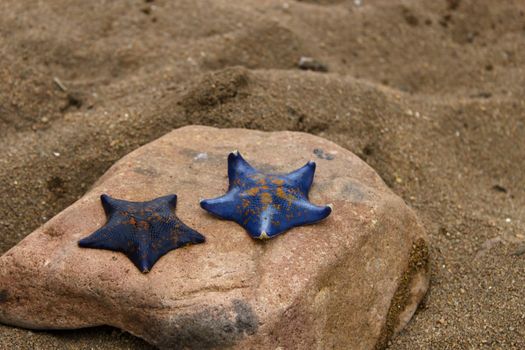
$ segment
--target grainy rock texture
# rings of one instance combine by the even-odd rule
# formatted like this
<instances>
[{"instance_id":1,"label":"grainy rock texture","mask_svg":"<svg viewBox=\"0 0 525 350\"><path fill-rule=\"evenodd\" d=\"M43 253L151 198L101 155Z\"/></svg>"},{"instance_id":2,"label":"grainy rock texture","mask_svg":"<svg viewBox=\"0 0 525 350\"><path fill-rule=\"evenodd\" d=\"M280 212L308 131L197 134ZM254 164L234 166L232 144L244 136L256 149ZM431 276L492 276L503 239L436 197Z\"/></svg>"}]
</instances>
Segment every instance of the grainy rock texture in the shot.
<instances>
[{"instance_id":1,"label":"grainy rock texture","mask_svg":"<svg viewBox=\"0 0 525 350\"><path fill-rule=\"evenodd\" d=\"M322 138L297 132L266 132L193 126L178 129L151 143L136 150L115 164L87 194L34 232L0 258L0 321L24 327L40 329L64 329L102 325L111 325L128 331L162 348L208 347L325 349L330 348L371 349L385 346L388 339L408 322L428 287L428 254L425 236L413 213L398 196L394 195L370 167L350 152ZM219 220L200 209L198 199L222 194L227 188L226 159L228 152L238 148L254 166L266 172L288 172L315 158L318 166L310 198L313 203L334 203L334 213L322 223L296 228L266 243L254 240L237 224ZM129 200L142 201L171 193L178 194L177 215L189 225L206 235L206 243L172 251L160 259L149 274L141 274L123 254L109 251L79 248L76 242L104 224L105 217L99 198L102 193Z\"/></svg>"}]
</instances>

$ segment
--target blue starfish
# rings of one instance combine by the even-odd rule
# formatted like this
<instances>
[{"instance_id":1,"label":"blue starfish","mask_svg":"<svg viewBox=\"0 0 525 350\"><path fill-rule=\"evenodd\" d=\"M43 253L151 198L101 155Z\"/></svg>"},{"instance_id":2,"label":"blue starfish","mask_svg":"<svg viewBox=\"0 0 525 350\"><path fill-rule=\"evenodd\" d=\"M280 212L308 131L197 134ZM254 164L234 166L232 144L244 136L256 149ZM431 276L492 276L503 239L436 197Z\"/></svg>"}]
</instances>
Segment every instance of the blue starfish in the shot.
<instances>
[{"instance_id":1,"label":"blue starfish","mask_svg":"<svg viewBox=\"0 0 525 350\"><path fill-rule=\"evenodd\" d=\"M168 195L144 202L133 202L111 198L107 195L102 195L101 199L104 210L108 219L106 224L86 238L81 239L78 243L80 247L103 249L122 252L134 263L141 272L145 273L149 272L158 259L168 252L188 244L204 243L205 239L202 235L184 224L173 212L176 206L177 195Z\"/></svg>"},{"instance_id":2,"label":"blue starfish","mask_svg":"<svg viewBox=\"0 0 525 350\"><path fill-rule=\"evenodd\" d=\"M316 165L311 161L304 166L288 174L280 175L264 174L253 168L238 152L229 153L228 164L229 190L225 195L212 199L202 200L200 204L202 208L221 218L234 221L244 227L253 238L264 239L271 238L295 226L314 223L325 218L331 213L332 209L330 205L322 207L309 203L308 194L312 184Z\"/></svg>"}]
</instances>

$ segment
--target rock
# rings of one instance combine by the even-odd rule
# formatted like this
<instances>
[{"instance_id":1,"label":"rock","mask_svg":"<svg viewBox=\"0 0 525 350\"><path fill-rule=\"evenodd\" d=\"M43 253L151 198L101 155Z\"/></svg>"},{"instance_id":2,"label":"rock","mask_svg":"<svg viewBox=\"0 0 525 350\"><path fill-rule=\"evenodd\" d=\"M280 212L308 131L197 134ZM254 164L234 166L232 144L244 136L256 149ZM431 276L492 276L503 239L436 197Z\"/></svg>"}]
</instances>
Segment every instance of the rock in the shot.
<instances>
[{"instance_id":1,"label":"rock","mask_svg":"<svg viewBox=\"0 0 525 350\"><path fill-rule=\"evenodd\" d=\"M399 197L393 194L370 167L350 152L324 139L304 133L286 132L267 133L258 131L191 126L178 129L124 157L103 175L87 194L27 237L0 258L0 322L35 329L68 329L101 325L111 325L130 332L161 348L191 348L232 347L240 349L274 348L326 348L371 349L385 347L389 339L408 322L428 287L428 253L425 235L414 214ZM334 211L326 220L317 224L295 228L272 240L261 242L253 239L236 223L217 219L199 208L199 199L218 196L228 188L226 156L233 149L239 149L248 161L260 170L268 172L287 172L302 166L311 158L318 163L310 198L316 204L333 203ZM77 242L104 224L106 219L99 197L102 193L133 201L142 201L173 193L178 195L176 215L187 224L206 236L206 243L171 251L160 259L150 273L142 274L124 254L111 251L79 248ZM315 157L319 149L332 157Z\"/></svg>"}]
</instances>

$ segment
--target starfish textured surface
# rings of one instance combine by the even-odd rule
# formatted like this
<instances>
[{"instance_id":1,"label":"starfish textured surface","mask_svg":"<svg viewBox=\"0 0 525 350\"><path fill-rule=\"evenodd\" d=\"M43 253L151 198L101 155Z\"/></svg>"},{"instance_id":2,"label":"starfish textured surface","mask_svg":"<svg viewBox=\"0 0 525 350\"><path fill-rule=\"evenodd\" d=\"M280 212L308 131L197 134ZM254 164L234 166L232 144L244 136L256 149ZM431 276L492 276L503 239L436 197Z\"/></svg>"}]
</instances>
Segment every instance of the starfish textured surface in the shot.
<instances>
[{"instance_id":1,"label":"starfish textured surface","mask_svg":"<svg viewBox=\"0 0 525 350\"><path fill-rule=\"evenodd\" d=\"M177 199L177 195L168 195L144 202L133 202L111 198L107 195L102 195L101 200L108 220L104 226L78 242L79 247L105 249L124 253L137 267L143 273L148 273L159 258L170 251L189 244L203 243L206 239L201 234L184 224L174 213Z\"/></svg>"},{"instance_id":2,"label":"starfish textured surface","mask_svg":"<svg viewBox=\"0 0 525 350\"><path fill-rule=\"evenodd\" d=\"M309 202L308 195L313 181L316 164L311 161L304 166L288 174L281 175L277 174L264 174L254 168L242 158L240 152L236 151L229 154L228 163L229 188L227 193L220 197L201 201L201 207L211 213L221 218L234 221L244 227L253 238L264 239L271 238L293 227L317 222L329 216L332 210L331 206L318 206Z\"/></svg>"}]
</instances>

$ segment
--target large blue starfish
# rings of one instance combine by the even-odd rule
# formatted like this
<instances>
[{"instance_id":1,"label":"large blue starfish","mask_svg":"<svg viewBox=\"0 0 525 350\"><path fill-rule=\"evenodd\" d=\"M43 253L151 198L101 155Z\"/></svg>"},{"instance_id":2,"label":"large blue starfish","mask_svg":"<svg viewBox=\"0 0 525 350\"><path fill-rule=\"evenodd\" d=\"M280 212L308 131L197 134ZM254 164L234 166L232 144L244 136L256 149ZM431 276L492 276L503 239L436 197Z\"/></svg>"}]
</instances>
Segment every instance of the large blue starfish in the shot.
<instances>
[{"instance_id":1,"label":"large blue starfish","mask_svg":"<svg viewBox=\"0 0 525 350\"><path fill-rule=\"evenodd\" d=\"M202 243L206 240L202 235L184 224L173 212L176 206L177 195L168 195L144 202L133 202L115 199L107 195L102 195L101 200L108 220L104 226L85 238L81 239L78 243L80 247L105 249L124 253L137 267L143 273L149 272L158 259L171 250L190 244Z\"/></svg>"},{"instance_id":2,"label":"large blue starfish","mask_svg":"<svg viewBox=\"0 0 525 350\"><path fill-rule=\"evenodd\" d=\"M309 203L308 194L313 181L316 164L311 161L304 166L288 174L280 175L264 174L253 168L237 151L228 155L228 166L229 188L225 195L212 199L202 200L200 204L202 208L221 218L234 221L244 227L253 238L266 239L271 238L295 226L314 223L325 218L331 213L332 209L330 205L322 207Z\"/></svg>"}]
</instances>

